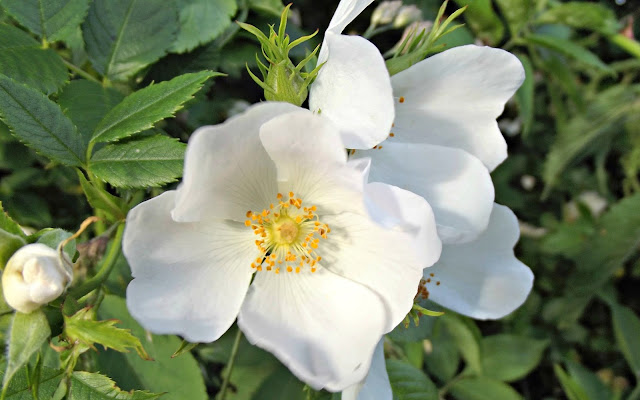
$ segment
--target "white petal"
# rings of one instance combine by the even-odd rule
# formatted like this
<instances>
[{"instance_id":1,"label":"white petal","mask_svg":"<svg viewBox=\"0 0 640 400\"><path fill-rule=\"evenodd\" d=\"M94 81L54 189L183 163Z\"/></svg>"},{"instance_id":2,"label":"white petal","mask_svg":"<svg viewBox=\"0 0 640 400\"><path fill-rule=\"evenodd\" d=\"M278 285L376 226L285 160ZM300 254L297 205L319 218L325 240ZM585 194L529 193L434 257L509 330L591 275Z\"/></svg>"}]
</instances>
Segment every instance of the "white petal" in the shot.
<instances>
[{"instance_id":1,"label":"white petal","mask_svg":"<svg viewBox=\"0 0 640 400\"><path fill-rule=\"evenodd\" d=\"M383 57L375 46L362 37L339 35L328 32L323 45L323 51L319 58L319 62L327 60L311 87L309 101L310 109L329 119L339 127L345 147L358 149L371 148L386 138L394 118L393 97L389 75Z\"/></svg>"},{"instance_id":2,"label":"white petal","mask_svg":"<svg viewBox=\"0 0 640 400\"><path fill-rule=\"evenodd\" d=\"M419 257L425 251L416 244L416 239L421 232L417 231L418 222L422 223L421 217L427 219L431 210L417 209L416 225L410 226L401 223L392 229L377 224L367 216L351 213L346 213L330 216L321 216L322 222L327 223L331 230L326 240L320 242L317 252L322 258L323 266L337 274L366 286L380 295L387 307L390 317L384 332L392 330L397 324L401 322L412 307L418 284L422 276L422 269L430 265L437 260L440 250L440 242L436 234L432 214L431 218L431 232L423 247L432 250L427 259ZM424 222L424 226L428 226L428 222Z\"/></svg>"},{"instance_id":3,"label":"white petal","mask_svg":"<svg viewBox=\"0 0 640 400\"><path fill-rule=\"evenodd\" d=\"M342 400L392 400L393 396L387 371L384 355L384 336L376 347L369 372L365 380L344 390L341 397Z\"/></svg>"},{"instance_id":4,"label":"white petal","mask_svg":"<svg viewBox=\"0 0 640 400\"><path fill-rule=\"evenodd\" d=\"M281 193L294 192L295 196L301 198L306 206L314 205L318 207L318 214L332 214L347 211L359 211L363 209L363 170L353 163L347 164L346 152L337 129L331 122L308 111L290 113L274 118L263 125L260 131L260 137L264 147L276 166L278 181L278 188Z\"/></svg>"},{"instance_id":5,"label":"white petal","mask_svg":"<svg viewBox=\"0 0 640 400\"><path fill-rule=\"evenodd\" d=\"M250 282L252 271L250 264L256 256L253 232L240 223L220 220L210 220L205 223L181 223L171 220L170 213L174 203L175 191L169 191L139 205L129 212L123 242L123 251L130 265L134 279L127 288L127 304L131 313L146 329L159 334L178 334L192 342L209 342L217 339L227 330L236 318Z\"/></svg>"},{"instance_id":6,"label":"white petal","mask_svg":"<svg viewBox=\"0 0 640 400\"><path fill-rule=\"evenodd\" d=\"M260 211L275 198L277 191L274 166L259 141L259 129L262 124L275 116L301 109L287 103L264 102L251 107L243 113L228 120L223 124L201 127L190 138L185 157L184 179L177 192L175 209L171 213L176 221L192 222L214 217L244 221L247 210Z\"/></svg>"},{"instance_id":7,"label":"white petal","mask_svg":"<svg viewBox=\"0 0 640 400\"><path fill-rule=\"evenodd\" d=\"M402 103L397 101L395 125L392 130L400 140L412 143L427 143L463 149L480 159L491 171L506 158L506 144L495 119L502 113L505 103L515 92L524 80L524 70L518 58L504 50L470 45L450 49L427 59L391 77L394 95L399 99L404 98Z\"/></svg>"},{"instance_id":8,"label":"white petal","mask_svg":"<svg viewBox=\"0 0 640 400\"><path fill-rule=\"evenodd\" d=\"M356 283L338 276L321 267L316 272L286 273L261 272L257 274L238 318L238 324L250 342L273 353L299 378L315 389L325 388L332 391L339 391L363 379L369 368L373 352L387 321L387 317L383 303L375 293Z\"/></svg>"},{"instance_id":9,"label":"white petal","mask_svg":"<svg viewBox=\"0 0 640 400\"><path fill-rule=\"evenodd\" d=\"M350 23L369 5L374 1L372 0L341 0L329 24L327 31L338 34L342 33L346 26Z\"/></svg>"},{"instance_id":10,"label":"white petal","mask_svg":"<svg viewBox=\"0 0 640 400\"><path fill-rule=\"evenodd\" d=\"M511 313L525 301L532 287L533 277L531 270L514 256L513 248L519 236L518 220L508 207L495 204L493 210L488 228L477 240L465 244L444 246L441 258L433 267L425 270L425 278L431 273L435 275L427 287L430 292L430 299L457 312L478 319L497 319ZM433 281L440 281L440 285L436 285Z\"/></svg>"},{"instance_id":11,"label":"white petal","mask_svg":"<svg viewBox=\"0 0 640 400\"><path fill-rule=\"evenodd\" d=\"M462 150L451 148L418 143L397 143L394 136L385 141L381 148L368 151L355 151L355 157L367 156L372 159L370 174L370 180L383 182L398 186L424 197L433 209L438 227L438 232L444 244L468 242L476 238L487 226L493 205L494 189L489 173L479 160Z\"/></svg>"}]
</instances>

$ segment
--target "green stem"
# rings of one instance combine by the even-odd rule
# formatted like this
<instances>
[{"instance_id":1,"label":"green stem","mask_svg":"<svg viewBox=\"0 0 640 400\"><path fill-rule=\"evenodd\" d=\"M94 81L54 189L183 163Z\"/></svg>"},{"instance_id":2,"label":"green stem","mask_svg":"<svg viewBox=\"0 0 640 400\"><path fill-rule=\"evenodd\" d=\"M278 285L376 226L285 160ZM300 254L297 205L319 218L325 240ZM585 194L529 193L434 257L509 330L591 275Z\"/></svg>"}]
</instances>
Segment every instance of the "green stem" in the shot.
<instances>
[{"instance_id":1,"label":"green stem","mask_svg":"<svg viewBox=\"0 0 640 400\"><path fill-rule=\"evenodd\" d=\"M82 297L101 286L103 282L107 279L113 268L121 250L121 245L125 224L121 223L118 227L114 238L108 252L103 259L100 269L93 277L86 281L81 285L70 292L71 295L78 299Z\"/></svg>"},{"instance_id":2,"label":"green stem","mask_svg":"<svg viewBox=\"0 0 640 400\"><path fill-rule=\"evenodd\" d=\"M101 82L97 79L85 71L71 63L63 59L64 64L71 70L78 75L88 80L90 80L101 84Z\"/></svg>"},{"instance_id":3,"label":"green stem","mask_svg":"<svg viewBox=\"0 0 640 400\"><path fill-rule=\"evenodd\" d=\"M231 376L238 350L240 341L242 337L242 332L238 327L238 329L233 345L227 366L227 370L220 390L218 400L225 400L227 391L230 381Z\"/></svg>"}]
</instances>

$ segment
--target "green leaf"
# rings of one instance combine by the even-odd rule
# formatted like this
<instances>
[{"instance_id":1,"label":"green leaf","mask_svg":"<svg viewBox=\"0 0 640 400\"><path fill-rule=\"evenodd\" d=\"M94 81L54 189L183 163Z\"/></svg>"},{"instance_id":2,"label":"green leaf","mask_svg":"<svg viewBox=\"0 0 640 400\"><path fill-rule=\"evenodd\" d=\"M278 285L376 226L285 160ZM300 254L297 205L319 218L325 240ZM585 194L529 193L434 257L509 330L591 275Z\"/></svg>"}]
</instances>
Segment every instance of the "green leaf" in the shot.
<instances>
[{"instance_id":1,"label":"green leaf","mask_svg":"<svg viewBox=\"0 0 640 400\"><path fill-rule=\"evenodd\" d=\"M518 103L521 119L522 117L523 123L522 136L526 138L530 133L533 123L535 114L534 107L534 94L535 85L534 74L535 72L530 60L525 54L518 54L517 56L524 68L525 74L525 79L522 85L516 93L516 99Z\"/></svg>"},{"instance_id":2,"label":"green leaf","mask_svg":"<svg viewBox=\"0 0 640 400\"><path fill-rule=\"evenodd\" d=\"M84 151L83 142L74 125L62 112L59 106L39 92L0 75L0 117L10 127L13 134L20 140L40 153L55 161L72 166L78 166L84 164Z\"/></svg>"},{"instance_id":3,"label":"green leaf","mask_svg":"<svg viewBox=\"0 0 640 400\"><path fill-rule=\"evenodd\" d=\"M426 400L438 400L438 391L434 383L420 370L408 364L398 360L388 359L386 362L387 371L394 396L394 400L411 400L415 399Z\"/></svg>"},{"instance_id":4,"label":"green leaf","mask_svg":"<svg viewBox=\"0 0 640 400\"><path fill-rule=\"evenodd\" d=\"M544 340L536 340L528 337L505 334L500 334L482 338L482 364L484 376L507 382L511 382L520 379L530 373L540 362L547 346L548 342Z\"/></svg>"},{"instance_id":5,"label":"green leaf","mask_svg":"<svg viewBox=\"0 0 640 400\"><path fill-rule=\"evenodd\" d=\"M142 339L145 348L154 361L146 361L131 353L119 353L112 351L100 352L97 357L98 369L115 380L119 387L125 390L138 389L146 389L158 393L167 392L161 399L166 400L204 400L208 399L202 375L198 364L189 352L175 358L170 357L180 345L181 340L174 336L158 336L148 334L129 314L124 300L112 295L106 295L98 312L99 319L117 318L121 320L121 325L130 329L134 335Z\"/></svg>"},{"instance_id":6,"label":"green leaf","mask_svg":"<svg viewBox=\"0 0 640 400\"><path fill-rule=\"evenodd\" d=\"M60 56L53 49L42 49L38 42L19 29L10 25L0 24L0 75L4 75L48 94L56 93L68 79L68 72Z\"/></svg>"},{"instance_id":7,"label":"green leaf","mask_svg":"<svg viewBox=\"0 0 640 400\"><path fill-rule=\"evenodd\" d=\"M174 353L171 358L177 357L185 353L187 353L194 349L194 348L198 346L199 343L192 343L185 340L183 340L180 346Z\"/></svg>"},{"instance_id":8,"label":"green leaf","mask_svg":"<svg viewBox=\"0 0 640 400\"><path fill-rule=\"evenodd\" d=\"M478 38L491 44L496 44L501 40L504 35L504 25L494 11L491 0L454 0L460 6L468 6L463 15L471 30L475 32Z\"/></svg>"},{"instance_id":9,"label":"green leaf","mask_svg":"<svg viewBox=\"0 0 640 400\"><path fill-rule=\"evenodd\" d=\"M110 399L123 400L149 400L159 398L162 394L149 393L148 391L140 391L126 392L117 387L113 381L108 377L97 373L93 373L82 371L74 371L71 377L71 384L69 400L106 400Z\"/></svg>"},{"instance_id":10,"label":"green leaf","mask_svg":"<svg viewBox=\"0 0 640 400\"><path fill-rule=\"evenodd\" d=\"M82 26L88 56L96 70L109 79L115 81L124 81L140 70L163 56L174 40L178 24L178 11L174 0L94 0L91 4L87 18Z\"/></svg>"},{"instance_id":11,"label":"green leaf","mask_svg":"<svg viewBox=\"0 0 640 400\"><path fill-rule=\"evenodd\" d=\"M227 27L231 25L231 17L236 14L237 6L235 0L176 0L179 8L179 19L180 27L175 40L170 50L171 52L182 53L192 50L200 45L207 43L214 39L224 31Z\"/></svg>"},{"instance_id":12,"label":"green leaf","mask_svg":"<svg viewBox=\"0 0 640 400\"><path fill-rule=\"evenodd\" d=\"M120 352L127 352L131 348L135 349L139 356L144 359L149 360L150 358L138 338L132 335L129 329L123 329L113 326L119 321L114 319L99 321L95 320L94 312L89 308L85 308L80 310L71 317L64 315L65 335L73 342L78 342L86 345L92 348L94 343L100 344L106 349L110 348Z\"/></svg>"},{"instance_id":13,"label":"green leaf","mask_svg":"<svg viewBox=\"0 0 640 400\"><path fill-rule=\"evenodd\" d=\"M158 135L150 137L106 146L94 154L90 164L90 170L98 177L116 187L131 188L158 186L174 181L182 175L184 156L186 145L172 138Z\"/></svg>"},{"instance_id":14,"label":"green leaf","mask_svg":"<svg viewBox=\"0 0 640 400\"><path fill-rule=\"evenodd\" d=\"M86 15L89 4L89 0L3 0L2 4L6 11L16 19L21 24L37 35L45 38L49 41L55 41L65 38L72 33L75 28L78 27Z\"/></svg>"},{"instance_id":15,"label":"green leaf","mask_svg":"<svg viewBox=\"0 0 640 400\"><path fill-rule=\"evenodd\" d=\"M32 386L27 376L25 368L21 368L13 377L8 386L5 400L32 400ZM45 367L43 365L40 375L38 390L39 399L51 399L63 377L63 371ZM0 371L0 376L4 376L4 371Z\"/></svg>"},{"instance_id":16,"label":"green leaf","mask_svg":"<svg viewBox=\"0 0 640 400\"><path fill-rule=\"evenodd\" d=\"M559 365L555 364L554 367L554 371L566 395L569 400L590 400L590 399L585 390L574 380L566 374L566 373Z\"/></svg>"},{"instance_id":17,"label":"green leaf","mask_svg":"<svg viewBox=\"0 0 640 400\"><path fill-rule=\"evenodd\" d=\"M532 34L524 38L529 43L549 49L574 59L584 64L595 68L606 73L612 73L611 68L601 60L593 53L584 47L566 39L555 36L551 36L536 34Z\"/></svg>"},{"instance_id":18,"label":"green leaf","mask_svg":"<svg viewBox=\"0 0 640 400\"><path fill-rule=\"evenodd\" d=\"M2 206L2 202L0 200L0 229L17 236L25 237L24 233L20 227L4 210Z\"/></svg>"},{"instance_id":19,"label":"green leaf","mask_svg":"<svg viewBox=\"0 0 640 400\"><path fill-rule=\"evenodd\" d=\"M612 206L598 221L599 233L588 242L584 250L576 259L576 263L579 267L569 280L568 286L571 290L572 295L579 293L592 294L612 276L637 249L640 242L640 197L640 193L625 198Z\"/></svg>"},{"instance_id":20,"label":"green leaf","mask_svg":"<svg viewBox=\"0 0 640 400\"><path fill-rule=\"evenodd\" d=\"M249 0L249 7L254 10L263 12L270 15L275 16L280 16L282 12L284 7L281 0Z\"/></svg>"},{"instance_id":21,"label":"green leaf","mask_svg":"<svg viewBox=\"0 0 640 400\"><path fill-rule=\"evenodd\" d=\"M432 350L426 355L425 362L428 372L443 382L447 382L454 377L459 368L460 362L460 355L453 337L439 318L435 318L436 322L430 338Z\"/></svg>"},{"instance_id":22,"label":"green leaf","mask_svg":"<svg viewBox=\"0 0 640 400\"><path fill-rule=\"evenodd\" d=\"M16 312L13 318L10 329L8 345L7 367L6 367L3 379L3 389L6 388L13 375L26 364L34 353L39 350L42 345L49 337L51 333L46 317L39 309L34 312L27 314Z\"/></svg>"},{"instance_id":23,"label":"green leaf","mask_svg":"<svg viewBox=\"0 0 640 400\"><path fill-rule=\"evenodd\" d=\"M99 123L92 136L91 142L104 142L115 141L152 127L154 123L172 116L182 107L185 102L193 98L193 94L199 90L207 79L221 74L209 71L203 71L196 73L185 74L168 81L151 85L128 96L108 113Z\"/></svg>"},{"instance_id":24,"label":"green leaf","mask_svg":"<svg viewBox=\"0 0 640 400\"><path fill-rule=\"evenodd\" d=\"M2 229L0 229L0 268L3 269L6 263L13 254L20 248L26 244L25 240L21 236L13 234Z\"/></svg>"},{"instance_id":25,"label":"green leaf","mask_svg":"<svg viewBox=\"0 0 640 400\"><path fill-rule=\"evenodd\" d=\"M81 171L78 171L78 175L81 186L90 205L96 210L100 210L104 211L112 222L122 220L126 217L127 205L122 199L112 195L103 189L96 187L86 179Z\"/></svg>"},{"instance_id":26,"label":"green leaf","mask_svg":"<svg viewBox=\"0 0 640 400\"><path fill-rule=\"evenodd\" d=\"M88 144L97 125L108 112L115 106L123 100L124 96L119 92L113 89L104 87L96 82L85 80L74 80L64 87L59 96L58 102L65 113L77 127L79 132L87 144Z\"/></svg>"},{"instance_id":27,"label":"green leaf","mask_svg":"<svg viewBox=\"0 0 640 400\"><path fill-rule=\"evenodd\" d=\"M251 398L253 400L278 400L282 399L293 400L304 400L308 398L307 394L304 390L305 384L296 378L286 367L279 365L260 385ZM230 399L241 400L237 397L229 396ZM244 385L243 381L238 380L239 385Z\"/></svg>"},{"instance_id":28,"label":"green leaf","mask_svg":"<svg viewBox=\"0 0 640 400\"><path fill-rule=\"evenodd\" d=\"M467 364L474 372L480 374L482 370L480 341L481 335L478 329L470 319L458 316L449 312L438 318L442 320L458 347L460 353Z\"/></svg>"},{"instance_id":29,"label":"green leaf","mask_svg":"<svg viewBox=\"0 0 640 400\"><path fill-rule=\"evenodd\" d=\"M467 378L457 381L451 385L450 392L457 400L521 400L523 397L510 386L502 382L485 377L478 377L476 378Z\"/></svg>"},{"instance_id":30,"label":"green leaf","mask_svg":"<svg viewBox=\"0 0 640 400\"><path fill-rule=\"evenodd\" d=\"M586 154L589 150L598 149L599 140L621 131L620 127L626 120L640 111L640 86L634 86L616 85L601 93L587 106L586 110L570 120L565 129L558 133L556 140L548 154L543 169L543 175L546 185L544 196L548 195L549 191L556 183L558 178L570 164L578 160Z\"/></svg>"},{"instance_id":31,"label":"green leaf","mask_svg":"<svg viewBox=\"0 0 640 400\"><path fill-rule=\"evenodd\" d=\"M531 13L534 8L533 7L532 0L496 0L496 2L508 23L509 28L512 36L517 37L522 29L526 24L529 19Z\"/></svg>"},{"instance_id":32,"label":"green leaf","mask_svg":"<svg viewBox=\"0 0 640 400\"><path fill-rule=\"evenodd\" d=\"M58 244L67 239L72 235L71 233L62 229L58 228L45 228L30 236L29 235L29 240L34 240L38 243L44 244L54 249L57 249ZM64 251L72 258L76 251L76 245L75 238L65 245Z\"/></svg>"},{"instance_id":33,"label":"green leaf","mask_svg":"<svg viewBox=\"0 0 640 400\"><path fill-rule=\"evenodd\" d=\"M610 400L614 398L612 391L609 387L605 385L598 375L588 370L581 365L574 362L568 361L566 364L572 379L589 394L589 400Z\"/></svg>"},{"instance_id":34,"label":"green leaf","mask_svg":"<svg viewBox=\"0 0 640 400\"><path fill-rule=\"evenodd\" d=\"M574 1L576 2L558 3L552 8L547 10L538 16L534 23L541 24L558 24L567 25L576 28L587 29L600 32L607 35L614 35L619 29L618 20L613 10L601 4Z\"/></svg>"},{"instance_id":35,"label":"green leaf","mask_svg":"<svg viewBox=\"0 0 640 400\"><path fill-rule=\"evenodd\" d=\"M640 380L640 337L638 333L640 332L640 320L636 314L629 308L618 304L611 304L612 317L613 327L617 343L620 350L623 354L634 375L636 380Z\"/></svg>"}]
</instances>

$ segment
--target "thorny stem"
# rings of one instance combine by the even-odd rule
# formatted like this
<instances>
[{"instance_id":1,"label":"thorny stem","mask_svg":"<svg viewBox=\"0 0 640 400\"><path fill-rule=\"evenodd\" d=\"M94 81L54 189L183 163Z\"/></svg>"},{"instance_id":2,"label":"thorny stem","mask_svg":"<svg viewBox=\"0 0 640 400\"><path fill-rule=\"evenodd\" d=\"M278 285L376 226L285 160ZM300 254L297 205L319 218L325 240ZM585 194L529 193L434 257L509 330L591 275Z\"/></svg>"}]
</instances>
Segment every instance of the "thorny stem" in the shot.
<instances>
[{"instance_id":1,"label":"thorny stem","mask_svg":"<svg viewBox=\"0 0 640 400\"><path fill-rule=\"evenodd\" d=\"M242 337L242 331L238 328L229 359L227 366L227 370L223 380L221 388L219 394L218 400L225 400L227 391L230 381L231 376L238 350L240 341Z\"/></svg>"},{"instance_id":2,"label":"thorny stem","mask_svg":"<svg viewBox=\"0 0 640 400\"><path fill-rule=\"evenodd\" d=\"M108 252L104 258L99 271L91 278L69 293L77 299L78 299L99 287L107 278L111 272L119 255L121 248L121 243L125 225L124 223L119 223L115 236Z\"/></svg>"}]
</instances>

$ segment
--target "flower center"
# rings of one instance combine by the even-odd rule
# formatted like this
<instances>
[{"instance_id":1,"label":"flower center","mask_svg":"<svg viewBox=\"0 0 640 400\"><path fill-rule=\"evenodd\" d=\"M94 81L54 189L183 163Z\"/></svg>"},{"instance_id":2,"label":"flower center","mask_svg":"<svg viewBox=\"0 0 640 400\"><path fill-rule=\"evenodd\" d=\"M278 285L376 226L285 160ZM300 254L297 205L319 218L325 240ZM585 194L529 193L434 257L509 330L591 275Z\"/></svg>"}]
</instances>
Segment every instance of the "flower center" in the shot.
<instances>
[{"instance_id":1,"label":"flower center","mask_svg":"<svg viewBox=\"0 0 640 400\"><path fill-rule=\"evenodd\" d=\"M320 240L325 239L330 231L328 225L319 221L316 206L302 207L302 198L296 198L292 191L287 198L278 192L276 205L271 204L260 212L247 211L245 225L253 230L258 238L254 241L261 255L250 266L260 272L265 267L267 271L272 271L278 274L283 271L300 273L303 268L308 267L312 273L317 271L317 263L322 259L317 253Z\"/></svg>"}]
</instances>

